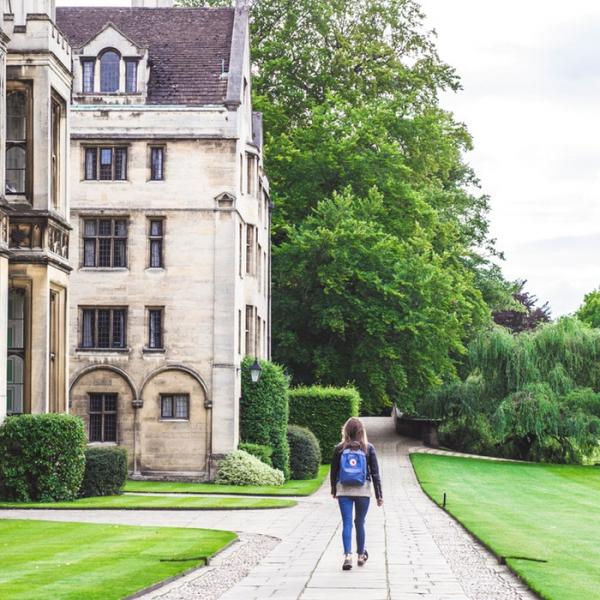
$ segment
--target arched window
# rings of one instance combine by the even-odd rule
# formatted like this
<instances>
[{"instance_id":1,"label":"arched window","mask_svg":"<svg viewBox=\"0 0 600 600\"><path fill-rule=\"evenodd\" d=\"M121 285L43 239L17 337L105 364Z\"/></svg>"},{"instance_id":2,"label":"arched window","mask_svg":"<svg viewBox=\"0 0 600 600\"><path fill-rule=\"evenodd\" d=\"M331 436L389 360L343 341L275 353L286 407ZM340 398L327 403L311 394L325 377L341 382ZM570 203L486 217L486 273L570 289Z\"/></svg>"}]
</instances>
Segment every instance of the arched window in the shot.
<instances>
[{"instance_id":1,"label":"arched window","mask_svg":"<svg viewBox=\"0 0 600 600\"><path fill-rule=\"evenodd\" d=\"M119 92L120 72L120 57L117 52L110 50L103 53L100 60L100 91L104 93Z\"/></svg>"},{"instance_id":2,"label":"arched window","mask_svg":"<svg viewBox=\"0 0 600 600\"><path fill-rule=\"evenodd\" d=\"M10 194L24 194L26 190L27 146L28 124L28 96L24 90L8 91L6 102L6 130L7 134L6 157L6 192Z\"/></svg>"}]
</instances>

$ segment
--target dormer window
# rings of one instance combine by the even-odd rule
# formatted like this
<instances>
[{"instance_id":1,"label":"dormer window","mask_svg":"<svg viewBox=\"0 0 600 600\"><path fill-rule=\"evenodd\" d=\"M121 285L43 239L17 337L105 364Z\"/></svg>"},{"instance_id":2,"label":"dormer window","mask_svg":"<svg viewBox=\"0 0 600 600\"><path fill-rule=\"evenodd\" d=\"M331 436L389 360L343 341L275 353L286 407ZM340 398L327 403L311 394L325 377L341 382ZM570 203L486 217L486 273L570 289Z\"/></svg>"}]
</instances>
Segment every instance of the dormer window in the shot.
<instances>
[{"instance_id":1,"label":"dormer window","mask_svg":"<svg viewBox=\"0 0 600 600\"><path fill-rule=\"evenodd\" d=\"M103 93L113 93L119 91L120 69L120 57L118 53L112 50L108 50L101 55L100 62L100 91Z\"/></svg>"},{"instance_id":2,"label":"dormer window","mask_svg":"<svg viewBox=\"0 0 600 600\"><path fill-rule=\"evenodd\" d=\"M86 59L82 61L83 93L93 93L94 91L95 64L95 59Z\"/></svg>"},{"instance_id":3,"label":"dormer window","mask_svg":"<svg viewBox=\"0 0 600 600\"><path fill-rule=\"evenodd\" d=\"M126 79L126 93L137 93L137 60L127 59L126 58L125 63L126 71L125 69Z\"/></svg>"}]
</instances>

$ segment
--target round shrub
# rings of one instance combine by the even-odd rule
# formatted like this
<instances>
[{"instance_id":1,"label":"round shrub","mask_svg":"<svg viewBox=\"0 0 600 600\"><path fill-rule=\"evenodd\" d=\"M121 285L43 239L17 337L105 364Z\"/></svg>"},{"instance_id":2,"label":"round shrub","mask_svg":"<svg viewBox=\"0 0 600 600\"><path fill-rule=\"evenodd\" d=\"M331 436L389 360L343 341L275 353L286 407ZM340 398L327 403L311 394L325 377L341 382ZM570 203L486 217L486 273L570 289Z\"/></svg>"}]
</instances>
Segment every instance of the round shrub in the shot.
<instances>
[{"instance_id":1,"label":"round shrub","mask_svg":"<svg viewBox=\"0 0 600 600\"><path fill-rule=\"evenodd\" d=\"M290 464L291 478L296 480L311 479L317 477L319 468L321 461L321 453L319 443L316 437L309 429L294 425L290 425L287 432L288 442L290 449Z\"/></svg>"},{"instance_id":2,"label":"round shrub","mask_svg":"<svg viewBox=\"0 0 600 600\"><path fill-rule=\"evenodd\" d=\"M36 415L23 415L8 417L0 427L0 497L6 500L24 502L38 501L47 502L72 500L76 498L84 475L86 439L82 420L72 415L62 414L40 414Z\"/></svg>"},{"instance_id":3,"label":"round shrub","mask_svg":"<svg viewBox=\"0 0 600 600\"><path fill-rule=\"evenodd\" d=\"M248 442L243 442L238 445L238 449L246 452L258 458L265 464L272 467L272 459L273 449L266 445L257 444Z\"/></svg>"},{"instance_id":4,"label":"round shrub","mask_svg":"<svg viewBox=\"0 0 600 600\"><path fill-rule=\"evenodd\" d=\"M284 475L281 471L268 466L252 455L242 450L236 450L225 457L220 463L217 472L215 483L219 484L240 485L273 485L278 486L284 484Z\"/></svg>"},{"instance_id":5,"label":"round shrub","mask_svg":"<svg viewBox=\"0 0 600 600\"><path fill-rule=\"evenodd\" d=\"M85 471L80 493L81 497L107 496L119 494L124 486L127 476L127 454L125 449L113 447L107 448L91 448L85 450Z\"/></svg>"},{"instance_id":6,"label":"round shrub","mask_svg":"<svg viewBox=\"0 0 600 600\"><path fill-rule=\"evenodd\" d=\"M273 449L272 458L272 466L282 471L285 477L289 479L289 449L287 440L288 410L288 383L281 367L269 361L260 361L261 373L259 381L255 383L251 381L250 368L254 360L250 357L246 357L242 363L242 395L240 403L240 436L243 442L249 442L269 446Z\"/></svg>"}]
</instances>

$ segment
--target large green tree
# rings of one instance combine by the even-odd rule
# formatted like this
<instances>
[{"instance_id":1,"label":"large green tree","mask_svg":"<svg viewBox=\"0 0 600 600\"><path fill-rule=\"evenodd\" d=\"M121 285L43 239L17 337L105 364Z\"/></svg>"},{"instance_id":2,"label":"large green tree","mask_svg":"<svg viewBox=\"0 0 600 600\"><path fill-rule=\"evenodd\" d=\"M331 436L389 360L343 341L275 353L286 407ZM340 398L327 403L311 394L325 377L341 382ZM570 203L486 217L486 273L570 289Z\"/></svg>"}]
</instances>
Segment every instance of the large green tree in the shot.
<instances>
[{"instance_id":1,"label":"large green tree","mask_svg":"<svg viewBox=\"0 0 600 600\"><path fill-rule=\"evenodd\" d=\"M368 412L377 412L394 400L415 411L415 400L430 385L452 376L475 326L490 315L486 307L503 308L511 303L511 288L490 261L496 253L488 234L488 198L478 192L478 181L462 157L472 144L465 126L438 105L439 92L460 88L455 71L438 58L433 34L426 29L420 6L412 0L251 0L254 106L266 115L266 161L274 203L273 336L275 358L288 365L298 381L338 384L355 383L362 393ZM180 0L182 5L230 6L228 0ZM347 227L344 231L331 227L334 218ZM346 278L345 269L356 269L355 276ZM318 257L328 257L326 269ZM374 247L384 255L377 259Z\"/></svg>"},{"instance_id":2,"label":"large green tree","mask_svg":"<svg viewBox=\"0 0 600 600\"><path fill-rule=\"evenodd\" d=\"M576 313L577 318L591 326L596 328L600 327L600 289L591 292L585 295L584 300L582 304Z\"/></svg>"}]
</instances>

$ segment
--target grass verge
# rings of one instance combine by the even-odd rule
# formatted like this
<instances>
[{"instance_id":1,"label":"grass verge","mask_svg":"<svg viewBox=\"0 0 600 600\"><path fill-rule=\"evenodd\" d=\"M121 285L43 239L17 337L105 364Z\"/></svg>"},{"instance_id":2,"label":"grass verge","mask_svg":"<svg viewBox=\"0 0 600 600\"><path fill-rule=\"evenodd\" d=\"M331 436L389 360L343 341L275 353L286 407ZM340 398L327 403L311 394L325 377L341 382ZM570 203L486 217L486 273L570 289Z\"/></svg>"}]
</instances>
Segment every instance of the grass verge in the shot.
<instances>
[{"instance_id":1,"label":"grass verge","mask_svg":"<svg viewBox=\"0 0 600 600\"><path fill-rule=\"evenodd\" d=\"M115 496L84 498L69 502L43 503L30 503L0 502L0 509L53 509L90 510L94 509L115 510L125 509L130 510L232 510L286 508L296 505L294 500L270 498L210 497L190 497L137 495L119 495Z\"/></svg>"},{"instance_id":2,"label":"grass verge","mask_svg":"<svg viewBox=\"0 0 600 600\"><path fill-rule=\"evenodd\" d=\"M577 600L596 597L600 588L600 543L600 469L594 467L496 462L483 460L418 454L412 454L411 459L421 485L432 500L441 505L444 491L447 495L446 510L451 514L498 556L505 558L507 564L546 600Z\"/></svg>"},{"instance_id":3,"label":"grass verge","mask_svg":"<svg viewBox=\"0 0 600 600\"><path fill-rule=\"evenodd\" d=\"M307 496L313 493L318 489L329 472L329 465L321 465L317 478L308 480L291 480L286 482L281 486L242 486L222 485L210 483L192 483L149 481L127 481L125 488L125 492L154 493L223 494L238 495L287 496Z\"/></svg>"},{"instance_id":4,"label":"grass verge","mask_svg":"<svg viewBox=\"0 0 600 600\"><path fill-rule=\"evenodd\" d=\"M0 520L0 544L6 551L2 553L2 568L0 572L0 597L4 600L29 600L47 598L55 600L117 600L162 581L204 564L206 559L233 541L237 536L232 532L215 530L160 527L147 527L13 520Z\"/></svg>"}]
</instances>

